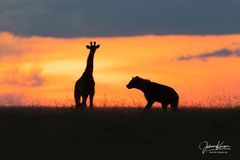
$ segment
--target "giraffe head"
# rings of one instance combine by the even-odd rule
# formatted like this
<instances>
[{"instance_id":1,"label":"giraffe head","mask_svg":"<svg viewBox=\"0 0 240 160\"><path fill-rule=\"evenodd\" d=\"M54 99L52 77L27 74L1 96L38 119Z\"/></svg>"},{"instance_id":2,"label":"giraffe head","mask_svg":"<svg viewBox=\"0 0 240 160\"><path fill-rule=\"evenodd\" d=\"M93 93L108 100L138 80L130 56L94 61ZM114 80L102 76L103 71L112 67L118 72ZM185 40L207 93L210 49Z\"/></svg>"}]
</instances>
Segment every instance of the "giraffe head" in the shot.
<instances>
[{"instance_id":1,"label":"giraffe head","mask_svg":"<svg viewBox=\"0 0 240 160\"><path fill-rule=\"evenodd\" d=\"M94 51L100 47L100 45L96 45L96 42L90 42L90 45L86 45L86 48L89 49L91 50L89 51Z\"/></svg>"}]
</instances>

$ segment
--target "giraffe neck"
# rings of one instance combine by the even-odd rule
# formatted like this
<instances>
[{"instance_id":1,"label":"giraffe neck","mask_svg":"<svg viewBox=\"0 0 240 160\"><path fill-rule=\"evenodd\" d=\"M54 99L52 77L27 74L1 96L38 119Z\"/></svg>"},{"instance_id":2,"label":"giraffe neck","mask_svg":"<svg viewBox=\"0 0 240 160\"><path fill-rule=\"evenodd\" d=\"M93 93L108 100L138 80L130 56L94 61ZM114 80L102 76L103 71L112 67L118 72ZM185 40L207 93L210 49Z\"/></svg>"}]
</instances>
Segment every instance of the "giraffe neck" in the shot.
<instances>
[{"instance_id":1,"label":"giraffe neck","mask_svg":"<svg viewBox=\"0 0 240 160\"><path fill-rule=\"evenodd\" d=\"M86 68L84 74L87 75L91 76L93 73L93 62L95 51L93 51L91 50L88 57L87 62Z\"/></svg>"}]
</instances>

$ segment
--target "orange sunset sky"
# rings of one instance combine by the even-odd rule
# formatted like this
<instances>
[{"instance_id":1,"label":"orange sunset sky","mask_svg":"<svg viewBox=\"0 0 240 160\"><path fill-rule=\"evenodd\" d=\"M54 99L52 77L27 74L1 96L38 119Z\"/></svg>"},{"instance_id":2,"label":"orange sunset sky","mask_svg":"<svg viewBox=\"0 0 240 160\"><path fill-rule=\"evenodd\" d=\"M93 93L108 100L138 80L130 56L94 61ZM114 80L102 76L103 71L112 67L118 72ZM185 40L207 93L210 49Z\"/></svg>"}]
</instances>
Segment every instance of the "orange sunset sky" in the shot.
<instances>
[{"instance_id":1,"label":"orange sunset sky","mask_svg":"<svg viewBox=\"0 0 240 160\"><path fill-rule=\"evenodd\" d=\"M85 46L91 41L95 41L102 46L96 52L94 62L94 76L96 84L95 105L100 106L141 106L145 105L145 101L143 93L135 89L129 90L124 86L130 81L132 76L139 76L153 81L171 86L176 89L180 96L180 105L225 105L230 103L232 105L239 104L240 78L240 34L224 35L207 35L203 36L195 35L163 35L159 36L155 35L116 37L94 38L61 38L39 37L35 36L31 37L25 37L19 36L4 31L0 35L0 61L1 65L0 72L0 105L63 105L70 106L74 105L73 96L73 90L75 81L81 76L85 68L87 57L89 52Z\"/></svg>"}]
</instances>

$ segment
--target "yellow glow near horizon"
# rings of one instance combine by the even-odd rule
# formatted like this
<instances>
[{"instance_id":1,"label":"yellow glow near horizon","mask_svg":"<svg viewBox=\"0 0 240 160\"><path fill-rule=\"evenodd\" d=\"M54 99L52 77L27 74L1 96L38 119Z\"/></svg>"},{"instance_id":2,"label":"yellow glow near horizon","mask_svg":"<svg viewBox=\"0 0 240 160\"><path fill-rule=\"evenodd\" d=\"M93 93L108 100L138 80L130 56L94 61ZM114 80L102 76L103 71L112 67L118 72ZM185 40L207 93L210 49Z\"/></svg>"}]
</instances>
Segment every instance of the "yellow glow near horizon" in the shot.
<instances>
[{"instance_id":1,"label":"yellow glow near horizon","mask_svg":"<svg viewBox=\"0 0 240 160\"><path fill-rule=\"evenodd\" d=\"M237 95L240 90L240 58L236 56L232 56L224 58L214 57L207 60L203 60L195 59L187 61L180 61L176 59L180 56L187 55L198 55L204 53L214 52L223 49L236 50L240 48L240 35L208 35L204 36L190 35L176 35L156 36L152 35L142 36L107 38L70 38L66 39L62 38L24 37L15 36L9 33L0 33L0 62L2 66L0 69L1 74L0 81L0 97L11 96L15 98L19 96L25 98L20 98L21 104L30 104L37 100L37 104L48 104L55 105L57 102L61 104L73 105L73 89L75 81L81 76L85 68L88 51L84 46L91 41L96 41L102 46L96 51L94 62L94 75L96 83L96 87L95 104L112 106L117 105L131 106L144 105L145 100L141 92L136 90L128 90L125 86L132 76L138 75L150 80L171 86L177 90L180 95L182 105L189 103L197 103L200 101L205 104L212 103L220 104L221 99L210 100L205 97L222 97ZM231 101L235 104L235 99Z\"/></svg>"}]
</instances>

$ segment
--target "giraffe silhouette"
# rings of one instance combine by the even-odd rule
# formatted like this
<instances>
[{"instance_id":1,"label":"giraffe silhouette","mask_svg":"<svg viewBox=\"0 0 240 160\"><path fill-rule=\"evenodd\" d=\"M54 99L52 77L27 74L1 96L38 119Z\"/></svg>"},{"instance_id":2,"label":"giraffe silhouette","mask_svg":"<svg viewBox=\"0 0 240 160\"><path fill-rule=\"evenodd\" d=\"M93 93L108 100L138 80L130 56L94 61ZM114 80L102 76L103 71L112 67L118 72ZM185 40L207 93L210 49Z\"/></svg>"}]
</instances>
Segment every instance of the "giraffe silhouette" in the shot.
<instances>
[{"instance_id":1,"label":"giraffe silhouette","mask_svg":"<svg viewBox=\"0 0 240 160\"><path fill-rule=\"evenodd\" d=\"M84 109L86 108L86 102L89 95L90 101L90 109L93 109L93 100L95 92L95 82L93 76L93 63L94 55L96 51L100 46L101 45L97 45L96 42L90 42L90 45L86 45L86 48L90 50L87 61L87 64L84 72L81 77L77 80L75 84L74 95L76 107L77 108L83 107L81 108ZM81 103L81 99L82 97L82 101Z\"/></svg>"}]
</instances>

